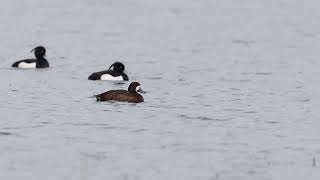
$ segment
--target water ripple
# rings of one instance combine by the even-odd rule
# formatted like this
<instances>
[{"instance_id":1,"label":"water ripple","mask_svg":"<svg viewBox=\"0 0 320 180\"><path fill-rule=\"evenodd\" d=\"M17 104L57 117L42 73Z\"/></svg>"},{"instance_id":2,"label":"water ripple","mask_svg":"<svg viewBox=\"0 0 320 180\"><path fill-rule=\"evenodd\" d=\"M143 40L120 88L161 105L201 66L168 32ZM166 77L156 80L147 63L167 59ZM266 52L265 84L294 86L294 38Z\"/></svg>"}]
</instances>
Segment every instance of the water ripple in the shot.
<instances>
[{"instance_id":1,"label":"water ripple","mask_svg":"<svg viewBox=\"0 0 320 180\"><path fill-rule=\"evenodd\" d=\"M191 119L205 121L229 121L233 119L234 118L215 118L204 116L194 116L184 115L185 114L177 116L183 119Z\"/></svg>"}]
</instances>

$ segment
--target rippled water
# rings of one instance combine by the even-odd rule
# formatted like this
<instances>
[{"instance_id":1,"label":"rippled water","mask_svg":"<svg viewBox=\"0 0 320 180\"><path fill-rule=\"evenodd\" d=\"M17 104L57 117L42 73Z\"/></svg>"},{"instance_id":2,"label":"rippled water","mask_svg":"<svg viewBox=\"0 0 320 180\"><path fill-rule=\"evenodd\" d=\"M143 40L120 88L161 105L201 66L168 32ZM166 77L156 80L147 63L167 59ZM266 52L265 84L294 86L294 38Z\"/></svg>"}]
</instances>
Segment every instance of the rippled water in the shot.
<instances>
[{"instance_id":1,"label":"rippled water","mask_svg":"<svg viewBox=\"0 0 320 180\"><path fill-rule=\"evenodd\" d=\"M0 90L0 179L92 180L101 179L148 180L152 179L191 180L249 180L318 179L320 175L318 160L320 156L319 109L320 99L318 82L319 72L320 42L319 1L279 0L261 1L247 0L239 1L195 0L156 1L138 0L42 1L38 0L22 1L3 0L0 9L0 53L0 80L2 84ZM139 81L148 93L144 95L145 102L140 104L112 103L98 103L89 96L112 89L126 89L130 83L96 82L86 80L89 74L106 68L115 61L123 61L131 81ZM16 70L10 68L12 61L33 56L28 51L40 44L47 48L47 56L52 68L44 70Z\"/></svg>"}]
</instances>

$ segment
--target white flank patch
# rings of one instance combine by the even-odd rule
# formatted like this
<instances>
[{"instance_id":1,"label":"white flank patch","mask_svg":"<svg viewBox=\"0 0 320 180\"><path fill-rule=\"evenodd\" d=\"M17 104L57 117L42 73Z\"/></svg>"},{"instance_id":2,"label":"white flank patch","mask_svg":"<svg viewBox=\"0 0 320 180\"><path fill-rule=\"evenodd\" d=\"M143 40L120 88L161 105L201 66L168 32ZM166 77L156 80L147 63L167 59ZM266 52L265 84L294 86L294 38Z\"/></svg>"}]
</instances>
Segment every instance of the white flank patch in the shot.
<instances>
[{"instance_id":1,"label":"white flank patch","mask_svg":"<svg viewBox=\"0 0 320 180\"><path fill-rule=\"evenodd\" d=\"M36 68L36 63L35 62L31 63L22 62L18 64L18 68Z\"/></svg>"},{"instance_id":2,"label":"white flank patch","mask_svg":"<svg viewBox=\"0 0 320 180\"><path fill-rule=\"evenodd\" d=\"M118 81L123 81L123 77L122 76L118 76L116 77L112 76L109 74L103 74L100 79L103 80Z\"/></svg>"}]
</instances>

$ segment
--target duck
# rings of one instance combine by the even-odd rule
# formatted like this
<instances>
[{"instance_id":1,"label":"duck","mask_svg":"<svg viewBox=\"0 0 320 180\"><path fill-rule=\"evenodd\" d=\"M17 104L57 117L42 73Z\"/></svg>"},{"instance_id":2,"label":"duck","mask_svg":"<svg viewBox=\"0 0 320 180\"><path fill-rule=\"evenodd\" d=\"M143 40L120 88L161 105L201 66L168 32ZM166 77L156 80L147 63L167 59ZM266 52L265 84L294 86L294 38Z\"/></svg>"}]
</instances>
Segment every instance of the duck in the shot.
<instances>
[{"instance_id":1,"label":"duck","mask_svg":"<svg viewBox=\"0 0 320 180\"><path fill-rule=\"evenodd\" d=\"M112 64L108 69L103 71L97 72L92 73L88 78L90 80L101 80L118 81L127 81L129 80L128 76L124 73L125 67L122 62L116 62Z\"/></svg>"},{"instance_id":2,"label":"duck","mask_svg":"<svg viewBox=\"0 0 320 180\"><path fill-rule=\"evenodd\" d=\"M94 95L97 101L116 101L120 102L137 103L144 102L144 99L142 95L137 92L144 93L146 92L144 91L143 91L139 82L133 82L129 85L128 90L110 90L106 92L96 95Z\"/></svg>"},{"instance_id":3,"label":"duck","mask_svg":"<svg viewBox=\"0 0 320 180\"><path fill-rule=\"evenodd\" d=\"M46 49L42 46L38 46L31 50L32 53L33 51L36 58L34 59L26 59L17 61L12 64L12 67L16 68L20 68L24 69L29 68L48 68L49 66L49 62L44 58L46 53Z\"/></svg>"}]
</instances>

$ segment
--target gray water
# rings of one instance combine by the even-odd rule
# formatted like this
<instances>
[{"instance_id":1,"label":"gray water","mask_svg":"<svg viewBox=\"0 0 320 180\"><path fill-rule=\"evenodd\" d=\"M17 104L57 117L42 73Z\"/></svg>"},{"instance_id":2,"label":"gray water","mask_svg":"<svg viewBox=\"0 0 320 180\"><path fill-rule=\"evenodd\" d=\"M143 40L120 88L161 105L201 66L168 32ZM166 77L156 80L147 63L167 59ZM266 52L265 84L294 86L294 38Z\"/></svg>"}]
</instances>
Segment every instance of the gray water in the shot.
<instances>
[{"instance_id":1,"label":"gray water","mask_svg":"<svg viewBox=\"0 0 320 180\"><path fill-rule=\"evenodd\" d=\"M320 18L320 1L280 0L257 1L253 0L174 0L153 1L143 0L86 0L71 1L61 0L44 1L38 0L19 1L11 0L2 0L0 8L0 68L0 179L13 180L98 180L102 179L145 180L248 180L320 179L320 142L319 96ZM87 81L89 73L105 69L115 61L123 61L131 81L139 81L147 92L144 103L137 104L97 102L89 96L112 89L126 89L130 82L120 83ZM14 61L34 56L28 52L37 45L44 45L47 49L47 55L51 68L43 70L16 70L9 67Z\"/></svg>"}]
</instances>

